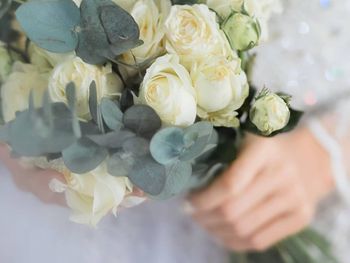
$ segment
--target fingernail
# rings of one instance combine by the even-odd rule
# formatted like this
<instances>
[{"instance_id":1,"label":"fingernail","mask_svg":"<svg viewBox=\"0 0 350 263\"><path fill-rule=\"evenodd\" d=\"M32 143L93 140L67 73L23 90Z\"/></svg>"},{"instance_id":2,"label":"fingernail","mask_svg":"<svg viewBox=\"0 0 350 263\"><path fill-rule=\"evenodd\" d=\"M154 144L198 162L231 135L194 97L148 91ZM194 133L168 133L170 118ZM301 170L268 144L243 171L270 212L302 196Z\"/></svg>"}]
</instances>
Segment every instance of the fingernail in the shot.
<instances>
[{"instance_id":1,"label":"fingernail","mask_svg":"<svg viewBox=\"0 0 350 263\"><path fill-rule=\"evenodd\" d=\"M195 213L195 209L193 205L188 201L185 201L183 206L183 210L185 213L190 215Z\"/></svg>"}]
</instances>

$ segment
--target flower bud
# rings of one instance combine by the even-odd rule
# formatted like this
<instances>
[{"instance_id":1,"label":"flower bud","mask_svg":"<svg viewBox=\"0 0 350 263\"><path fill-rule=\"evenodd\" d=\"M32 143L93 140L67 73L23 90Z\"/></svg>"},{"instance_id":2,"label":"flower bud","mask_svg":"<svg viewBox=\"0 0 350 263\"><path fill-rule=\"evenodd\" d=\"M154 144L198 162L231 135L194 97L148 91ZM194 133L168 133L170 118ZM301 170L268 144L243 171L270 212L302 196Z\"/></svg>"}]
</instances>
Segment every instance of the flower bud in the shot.
<instances>
[{"instance_id":1,"label":"flower bud","mask_svg":"<svg viewBox=\"0 0 350 263\"><path fill-rule=\"evenodd\" d=\"M265 135L269 135L274 132L282 129L288 124L290 117L290 112L289 107L286 101L276 94L264 91L256 100L250 111L250 119L255 126Z\"/></svg>"},{"instance_id":2,"label":"flower bud","mask_svg":"<svg viewBox=\"0 0 350 263\"><path fill-rule=\"evenodd\" d=\"M257 20L247 15L240 13L233 13L227 18L223 24L223 28L222 28L226 35L231 45L231 47L237 50L242 51L248 50L252 48L258 44L260 37L260 28L259 24Z\"/></svg>"}]
</instances>

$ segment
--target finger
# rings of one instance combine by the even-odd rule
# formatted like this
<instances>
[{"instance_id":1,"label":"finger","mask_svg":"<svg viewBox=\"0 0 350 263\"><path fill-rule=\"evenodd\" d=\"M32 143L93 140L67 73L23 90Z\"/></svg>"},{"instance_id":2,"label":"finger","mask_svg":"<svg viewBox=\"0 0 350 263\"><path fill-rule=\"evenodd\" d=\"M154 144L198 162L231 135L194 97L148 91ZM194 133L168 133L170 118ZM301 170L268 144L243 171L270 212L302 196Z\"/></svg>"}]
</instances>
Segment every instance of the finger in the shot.
<instances>
[{"instance_id":1,"label":"finger","mask_svg":"<svg viewBox=\"0 0 350 263\"><path fill-rule=\"evenodd\" d=\"M254 151L256 147L248 147L242 154L221 177L216 180L209 188L202 191L196 193L190 196L190 201L195 210L200 212L213 210L222 204L226 200L231 197L237 195L241 192L246 188L256 175L261 168L263 161L263 157L258 150ZM254 165L251 165L251 159L255 159Z\"/></svg>"},{"instance_id":2,"label":"finger","mask_svg":"<svg viewBox=\"0 0 350 263\"><path fill-rule=\"evenodd\" d=\"M295 200L295 196L292 191L288 191L287 189L281 189L281 192L278 193L264 202L261 203L256 207L252 210L246 214L236 223L234 225L235 232L241 237L247 237L251 236L265 226L270 224L272 222L277 220L287 214L293 213L298 207L298 204Z\"/></svg>"},{"instance_id":3,"label":"finger","mask_svg":"<svg viewBox=\"0 0 350 263\"><path fill-rule=\"evenodd\" d=\"M297 233L306 227L311 221L313 216L313 212L309 209L305 209L301 210L297 213L287 216L282 219L278 219L262 230L254 236L253 236L251 240L252 248L254 250L260 251L264 251L278 242L292 235Z\"/></svg>"},{"instance_id":4,"label":"finger","mask_svg":"<svg viewBox=\"0 0 350 263\"><path fill-rule=\"evenodd\" d=\"M275 194L280 191L287 182L275 169L272 168L259 175L253 183L246 190L243 194L238 197L232 197L228 200L224 204L212 211L206 211L194 214L193 216L204 224L222 224L227 222L232 223L239 222L243 216L251 211L260 204L265 202L269 198Z\"/></svg>"}]
</instances>

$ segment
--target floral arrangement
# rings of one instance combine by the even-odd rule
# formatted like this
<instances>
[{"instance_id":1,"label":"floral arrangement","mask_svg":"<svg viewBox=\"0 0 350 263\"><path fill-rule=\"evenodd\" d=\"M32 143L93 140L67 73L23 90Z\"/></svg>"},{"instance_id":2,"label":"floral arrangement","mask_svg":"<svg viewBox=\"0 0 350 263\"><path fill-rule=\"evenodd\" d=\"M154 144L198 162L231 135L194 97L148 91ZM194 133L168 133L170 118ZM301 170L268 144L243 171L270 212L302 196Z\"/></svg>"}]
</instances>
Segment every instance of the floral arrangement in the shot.
<instances>
[{"instance_id":1,"label":"floral arrangement","mask_svg":"<svg viewBox=\"0 0 350 263\"><path fill-rule=\"evenodd\" d=\"M276 0L218 0L196 1L144 0L41 0L21 2L6 0L0 3L1 28L0 33L0 78L3 125L0 131L0 139L8 144L14 155L29 160L39 167L56 169L64 174L66 182L53 181L50 186L55 191L65 193L67 204L73 211L71 219L78 223L95 225L109 212L117 214L118 208L136 205L145 199L135 195L135 187L152 199L166 199L208 185L234 159L244 132L250 132L263 136L272 136L293 130L303 113L290 108L290 96L280 93L273 93L266 89L259 92L250 84L249 76L254 56L249 51L267 37L267 22L271 14L281 8ZM307 231L280 244L265 253L241 255L233 255L232 262L320 262L299 244L316 249L330 262L328 244L312 230Z\"/></svg>"}]
</instances>

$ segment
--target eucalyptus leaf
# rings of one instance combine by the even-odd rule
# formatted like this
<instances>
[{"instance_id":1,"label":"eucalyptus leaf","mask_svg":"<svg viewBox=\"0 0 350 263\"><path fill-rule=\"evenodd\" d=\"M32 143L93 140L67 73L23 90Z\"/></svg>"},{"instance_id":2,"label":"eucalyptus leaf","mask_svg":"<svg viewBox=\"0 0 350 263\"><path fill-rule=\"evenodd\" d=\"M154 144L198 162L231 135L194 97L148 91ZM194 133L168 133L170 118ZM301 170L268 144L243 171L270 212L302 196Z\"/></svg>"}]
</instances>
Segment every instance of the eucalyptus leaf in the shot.
<instances>
[{"instance_id":1,"label":"eucalyptus leaf","mask_svg":"<svg viewBox=\"0 0 350 263\"><path fill-rule=\"evenodd\" d=\"M161 164L166 165L170 164L178 160L178 159L184 150L185 145L184 142L184 132L181 128L173 127L163 129L155 134L151 141L150 146L150 151L152 156L155 160Z\"/></svg>"},{"instance_id":2,"label":"eucalyptus leaf","mask_svg":"<svg viewBox=\"0 0 350 263\"><path fill-rule=\"evenodd\" d=\"M131 138L126 140L123 144L123 148L125 152L130 153L131 153L136 156L141 156L148 155L149 153L149 141L143 138L139 137L133 137Z\"/></svg>"},{"instance_id":3,"label":"eucalyptus leaf","mask_svg":"<svg viewBox=\"0 0 350 263\"><path fill-rule=\"evenodd\" d=\"M135 160L132 154L128 154L123 152L119 152L114 154L108 159L107 164L108 173L114 176L121 177L127 177L131 171L133 166L135 162Z\"/></svg>"},{"instance_id":4,"label":"eucalyptus leaf","mask_svg":"<svg viewBox=\"0 0 350 263\"><path fill-rule=\"evenodd\" d=\"M177 162L175 163L170 165L166 167L166 182L164 188L160 194L156 196L152 196L156 199L160 199L163 200L168 199L177 195L189 189L191 176L192 174L192 167L190 163L186 162Z\"/></svg>"},{"instance_id":5,"label":"eucalyptus leaf","mask_svg":"<svg viewBox=\"0 0 350 263\"><path fill-rule=\"evenodd\" d=\"M88 138L97 144L104 147L109 148L121 148L125 142L127 140L135 137L135 134L129 131L125 130L120 130L122 131L115 131L103 134L93 135L86 136L88 137Z\"/></svg>"},{"instance_id":6,"label":"eucalyptus leaf","mask_svg":"<svg viewBox=\"0 0 350 263\"><path fill-rule=\"evenodd\" d=\"M149 138L153 136L161 127L161 120L155 111L151 107L144 105L134 105L125 112L123 120L125 127L131 130L137 134L143 137Z\"/></svg>"},{"instance_id":7,"label":"eucalyptus leaf","mask_svg":"<svg viewBox=\"0 0 350 263\"><path fill-rule=\"evenodd\" d=\"M76 91L75 84L72 82L70 82L66 87L66 94L68 105L70 109L72 116L72 124L74 133L77 138L80 138L82 134L80 127L79 120L76 111Z\"/></svg>"},{"instance_id":8,"label":"eucalyptus leaf","mask_svg":"<svg viewBox=\"0 0 350 263\"><path fill-rule=\"evenodd\" d=\"M60 152L76 141L76 138L72 126L72 120L71 113L64 103L52 103L52 125L45 122L43 108L31 111L29 110L18 113L15 119L8 124L8 134L10 134L9 143L15 152L23 156L38 156L43 154Z\"/></svg>"},{"instance_id":9,"label":"eucalyptus leaf","mask_svg":"<svg viewBox=\"0 0 350 263\"><path fill-rule=\"evenodd\" d=\"M101 113L104 121L108 127L112 130L120 130L123 126L123 114L116 103L111 100L107 98L103 98L100 105L101 109Z\"/></svg>"},{"instance_id":10,"label":"eucalyptus leaf","mask_svg":"<svg viewBox=\"0 0 350 263\"><path fill-rule=\"evenodd\" d=\"M132 16L126 11L117 5L112 2L108 5L101 6L100 11L100 18L108 39L111 44L111 49L114 55L117 56L121 54L138 46L144 43L139 39L140 33L138 25Z\"/></svg>"},{"instance_id":11,"label":"eucalyptus leaf","mask_svg":"<svg viewBox=\"0 0 350 263\"><path fill-rule=\"evenodd\" d=\"M129 175L129 178L132 183L146 193L152 195L159 195L164 188L166 181L166 170L164 166L160 164L153 160L151 156L145 156L136 159L135 164L132 170Z\"/></svg>"},{"instance_id":12,"label":"eucalyptus leaf","mask_svg":"<svg viewBox=\"0 0 350 263\"><path fill-rule=\"evenodd\" d=\"M97 91L96 86L96 82L94 81L92 81L89 88L89 109L91 116L96 123L98 122L97 112L98 104Z\"/></svg>"},{"instance_id":13,"label":"eucalyptus leaf","mask_svg":"<svg viewBox=\"0 0 350 263\"><path fill-rule=\"evenodd\" d=\"M11 6L12 2L12 0L0 0L0 19L5 15Z\"/></svg>"},{"instance_id":14,"label":"eucalyptus leaf","mask_svg":"<svg viewBox=\"0 0 350 263\"><path fill-rule=\"evenodd\" d=\"M75 143L66 149L62 153L62 157L64 162L68 169L74 173L83 174L91 171L98 167L108 156L108 152L105 148L101 147L92 141L87 138L81 138Z\"/></svg>"},{"instance_id":15,"label":"eucalyptus leaf","mask_svg":"<svg viewBox=\"0 0 350 263\"><path fill-rule=\"evenodd\" d=\"M108 57L114 57L110 49L110 44L107 37L106 33L101 23L100 14L99 9L109 1L101 0L103 1L89 0L83 0L80 7L81 19L79 37L79 41L78 46L76 50L77 55L81 58L86 62L90 64L102 64L106 62Z\"/></svg>"},{"instance_id":16,"label":"eucalyptus leaf","mask_svg":"<svg viewBox=\"0 0 350 263\"><path fill-rule=\"evenodd\" d=\"M180 160L185 161L189 161L195 159L207 151L215 147L215 144L212 144L210 140L211 140L214 132L214 127L208 122L199 122L185 129L184 141L186 150L180 155Z\"/></svg>"},{"instance_id":17,"label":"eucalyptus leaf","mask_svg":"<svg viewBox=\"0 0 350 263\"><path fill-rule=\"evenodd\" d=\"M80 13L78 8L72 0L37 0L35 1L29 1L23 4L17 9L16 14L17 19L28 37L37 45L51 52L62 53L73 51L76 47L78 43L78 37L76 32L76 28L79 24L80 20Z\"/></svg>"}]
</instances>

